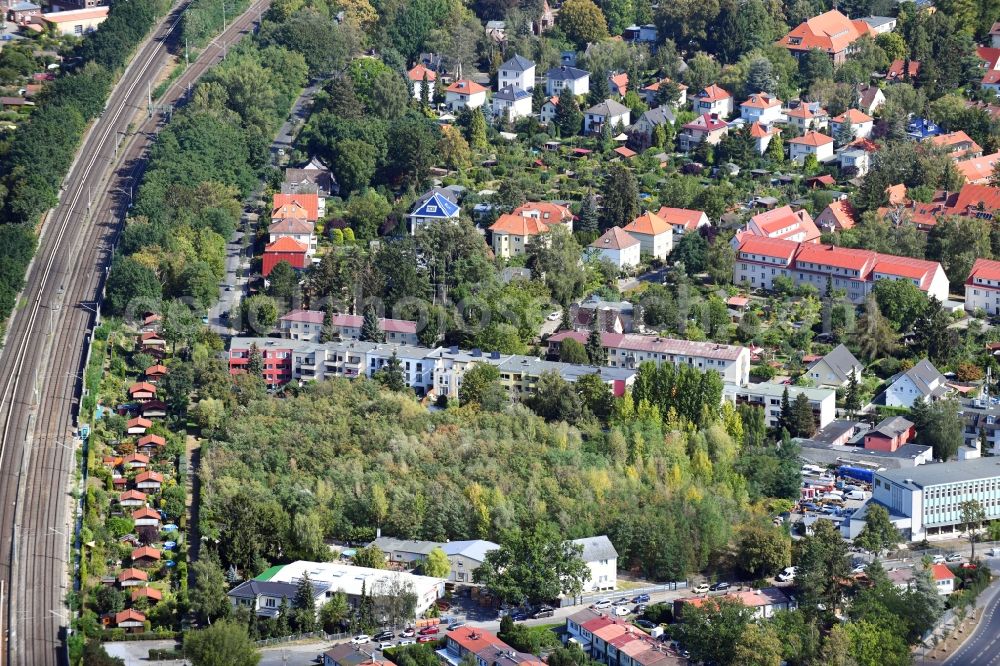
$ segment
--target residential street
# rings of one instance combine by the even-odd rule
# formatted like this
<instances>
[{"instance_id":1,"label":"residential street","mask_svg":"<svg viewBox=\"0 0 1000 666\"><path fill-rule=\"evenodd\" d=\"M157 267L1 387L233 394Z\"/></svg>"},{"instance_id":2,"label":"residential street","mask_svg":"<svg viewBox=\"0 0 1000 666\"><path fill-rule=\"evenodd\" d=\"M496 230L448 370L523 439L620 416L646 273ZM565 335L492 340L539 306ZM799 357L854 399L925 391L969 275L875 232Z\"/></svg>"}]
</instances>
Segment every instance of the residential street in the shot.
<instances>
[{"instance_id":1,"label":"residential street","mask_svg":"<svg viewBox=\"0 0 1000 666\"><path fill-rule=\"evenodd\" d=\"M208 311L208 323L213 331L225 337L233 335L229 320L245 295L248 285L253 250L252 246L260 221L255 219L245 207L242 221L243 229L237 231L227 244L226 275L219 287L219 301ZM283 124L270 148L271 163L281 168L284 156L290 151L294 139L309 113L308 104L323 82L315 82L306 87L295 102L289 115ZM249 198L250 202L258 200L262 193L263 181Z\"/></svg>"}]
</instances>

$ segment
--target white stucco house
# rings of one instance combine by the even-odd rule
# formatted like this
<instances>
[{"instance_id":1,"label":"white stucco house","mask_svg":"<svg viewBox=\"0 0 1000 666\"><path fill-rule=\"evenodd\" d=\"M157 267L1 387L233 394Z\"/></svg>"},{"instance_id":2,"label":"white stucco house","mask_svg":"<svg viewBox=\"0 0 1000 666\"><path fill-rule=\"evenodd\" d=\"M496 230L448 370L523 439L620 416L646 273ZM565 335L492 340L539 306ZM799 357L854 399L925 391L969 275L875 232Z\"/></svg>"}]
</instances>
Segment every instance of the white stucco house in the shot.
<instances>
[{"instance_id":1,"label":"white stucco house","mask_svg":"<svg viewBox=\"0 0 1000 666\"><path fill-rule=\"evenodd\" d=\"M502 90L508 86L526 91L533 90L535 83L535 73L536 67L534 62L520 55L516 55L502 64L497 73L498 81L498 89Z\"/></svg>"},{"instance_id":2,"label":"white stucco house","mask_svg":"<svg viewBox=\"0 0 1000 666\"><path fill-rule=\"evenodd\" d=\"M603 535L574 540L570 543L583 546L581 557L587 565L591 573L590 578L584 583L583 592L599 590L612 590L616 588L617 582L617 552L607 536Z\"/></svg>"},{"instance_id":3,"label":"white stucco house","mask_svg":"<svg viewBox=\"0 0 1000 666\"><path fill-rule=\"evenodd\" d=\"M640 245L640 251L658 259L665 260L672 250L674 233L671 225L658 214L651 212L645 212L623 228L626 233L639 241Z\"/></svg>"},{"instance_id":4,"label":"white stucco house","mask_svg":"<svg viewBox=\"0 0 1000 666\"><path fill-rule=\"evenodd\" d=\"M849 124L851 128L854 139L860 139L869 137L873 131L874 125L874 119L860 110L852 108L841 114L831 119L831 132L837 138L845 124Z\"/></svg>"},{"instance_id":5,"label":"white stucco house","mask_svg":"<svg viewBox=\"0 0 1000 666\"><path fill-rule=\"evenodd\" d=\"M423 95L423 83L426 78L428 85L428 97L430 101L434 102L434 87L437 77L436 72L426 67L422 64L418 64L407 72L407 77L410 84L412 96L417 100L421 100Z\"/></svg>"},{"instance_id":6,"label":"white stucco house","mask_svg":"<svg viewBox=\"0 0 1000 666\"><path fill-rule=\"evenodd\" d=\"M603 258L608 260L620 270L637 266L640 262L640 241L619 227L612 227L590 245L590 247L596 249Z\"/></svg>"},{"instance_id":7,"label":"white stucco house","mask_svg":"<svg viewBox=\"0 0 1000 666\"><path fill-rule=\"evenodd\" d=\"M944 376L927 359L923 359L910 369L891 378L889 387L885 390L885 405L891 407L898 407L911 408L917 400L924 400L930 402L938 400L945 396L948 390Z\"/></svg>"},{"instance_id":8,"label":"white stucco house","mask_svg":"<svg viewBox=\"0 0 1000 666\"><path fill-rule=\"evenodd\" d=\"M749 123L758 122L764 125L769 125L782 119L782 101L774 96L764 92L758 92L749 96L740 106L741 117Z\"/></svg>"},{"instance_id":9,"label":"white stucco house","mask_svg":"<svg viewBox=\"0 0 1000 666\"><path fill-rule=\"evenodd\" d=\"M487 96L487 88L469 79L461 79L452 83L445 91L445 103L450 111L456 112L466 108L472 109L483 106L486 102Z\"/></svg>"},{"instance_id":10,"label":"white stucco house","mask_svg":"<svg viewBox=\"0 0 1000 666\"><path fill-rule=\"evenodd\" d=\"M794 138L788 141L790 148L790 159L802 165L808 155L815 155L818 162L823 163L835 160L834 142L831 137L814 131L810 131L800 137Z\"/></svg>"},{"instance_id":11,"label":"white stucco house","mask_svg":"<svg viewBox=\"0 0 1000 666\"><path fill-rule=\"evenodd\" d=\"M609 99L585 110L584 133L599 133L603 125L607 124L613 129L619 124L624 128L630 126L630 108L614 100Z\"/></svg>"},{"instance_id":12,"label":"white stucco house","mask_svg":"<svg viewBox=\"0 0 1000 666\"><path fill-rule=\"evenodd\" d=\"M546 93L550 96L559 96L568 92L578 96L587 94L589 90L589 73L588 71L565 65L551 69L547 73Z\"/></svg>"},{"instance_id":13,"label":"white stucco house","mask_svg":"<svg viewBox=\"0 0 1000 666\"><path fill-rule=\"evenodd\" d=\"M492 110L495 117L501 118L512 121L532 115L532 95L526 90L509 86L497 91L492 100Z\"/></svg>"}]
</instances>

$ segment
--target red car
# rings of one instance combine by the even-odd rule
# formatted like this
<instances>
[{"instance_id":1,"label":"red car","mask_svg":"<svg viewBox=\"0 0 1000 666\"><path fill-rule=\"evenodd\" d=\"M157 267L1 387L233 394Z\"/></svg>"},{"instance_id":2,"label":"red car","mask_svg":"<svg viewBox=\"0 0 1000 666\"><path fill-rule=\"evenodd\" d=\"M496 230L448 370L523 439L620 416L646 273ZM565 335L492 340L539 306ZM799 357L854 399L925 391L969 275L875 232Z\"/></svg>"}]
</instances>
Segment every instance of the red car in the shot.
<instances>
[{"instance_id":1,"label":"red car","mask_svg":"<svg viewBox=\"0 0 1000 666\"><path fill-rule=\"evenodd\" d=\"M431 635L422 635L417 638L417 643L425 643L432 642L438 640L435 636Z\"/></svg>"},{"instance_id":2,"label":"red car","mask_svg":"<svg viewBox=\"0 0 1000 666\"><path fill-rule=\"evenodd\" d=\"M422 629L417 633L422 636L428 636L438 634L439 630L438 626L429 626Z\"/></svg>"}]
</instances>

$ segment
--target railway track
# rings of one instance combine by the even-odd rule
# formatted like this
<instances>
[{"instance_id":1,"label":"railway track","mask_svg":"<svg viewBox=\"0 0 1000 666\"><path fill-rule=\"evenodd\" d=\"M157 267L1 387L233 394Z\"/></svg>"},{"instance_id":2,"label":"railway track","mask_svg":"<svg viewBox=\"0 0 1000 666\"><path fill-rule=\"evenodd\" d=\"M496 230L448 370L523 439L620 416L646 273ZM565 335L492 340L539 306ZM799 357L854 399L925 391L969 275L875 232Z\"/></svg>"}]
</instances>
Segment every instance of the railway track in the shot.
<instances>
[{"instance_id":1,"label":"railway track","mask_svg":"<svg viewBox=\"0 0 1000 666\"><path fill-rule=\"evenodd\" d=\"M0 521L0 666L66 664L65 642L70 621L65 599L69 583L68 569L73 500L70 485L75 463L74 436L89 338L98 320L100 295L123 214L131 196L126 187L137 188L146 165L146 152L162 123L160 115L146 116L146 97L175 48L185 1L176 6L136 55L112 93L105 110L89 132L64 183L60 204L47 216L21 299L23 306L13 316L0 362ZM169 87L159 104L182 104L190 85L224 57L225 50L249 32L271 1L257 0L199 55ZM137 131L126 134L134 122Z\"/></svg>"}]
</instances>

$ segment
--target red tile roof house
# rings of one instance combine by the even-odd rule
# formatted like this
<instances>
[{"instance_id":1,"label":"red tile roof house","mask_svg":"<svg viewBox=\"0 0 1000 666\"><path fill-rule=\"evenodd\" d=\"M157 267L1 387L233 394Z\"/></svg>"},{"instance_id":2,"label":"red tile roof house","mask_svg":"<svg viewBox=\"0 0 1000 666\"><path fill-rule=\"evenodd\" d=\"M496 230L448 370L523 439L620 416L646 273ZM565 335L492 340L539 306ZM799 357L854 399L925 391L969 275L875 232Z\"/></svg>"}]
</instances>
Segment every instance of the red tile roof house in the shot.
<instances>
[{"instance_id":1,"label":"red tile roof house","mask_svg":"<svg viewBox=\"0 0 1000 666\"><path fill-rule=\"evenodd\" d=\"M144 598L148 600L153 604L162 600L162 592L158 589L147 586L143 586L141 587L133 587L130 594L131 600L134 603L140 599Z\"/></svg>"},{"instance_id":2,"label":"red tile roof house","mask_svg":"<svg viewBox=\"0 0 1000 666\"><path fill-rule=\"evenodd\" d=\"M700 115L709 114L714 114L721 118L728 118L734 111L734 101L732 96L729 92L715 84L708 86L698 93L691 97L692 108L695 113Z\"/></svg>"},{"instance_id":3,"label":"red tile roof house","mask_svg":"<svg viewBox=\"0 0 1000 666\"><path fill-rule=\"evenodd\" d=\"M972 184L987 185L992 181L992 174L998 163L1000 163L1000 152L981 156L976 158L959 160L955 164L958 171L965 179L966 183Z\"/></svg>"},{"instance_id":4,"label":"red tile roof house","mask_svg":"<svg viewBox=\"0 0 1000 666\"><path fill-rule=\"evenodd\" d=\"M132 453L124 458L123 463L125 467L132 469L138 469L145 468L149 463L149 459L147 456L140 453Z\"/></svg>"},{"instance_id":5,"label":"red tile roof house","mask_svg":"<svg viewBox=\"0 0 1000 666\"><path fill-rule=\"evenodd\" d=\"M123 492L119 496L119 503L122 507L135 508L145 506L147 497L145 493L134 489Z\"/></svg>"},{"instance_id":6,"label":"red tile roof house","mask_svg":"<svg viewBox=\"0 0 1000 666\"><path fill-rule=\"evenodd\" d=\"M815 102L805 102L792 109L785 111L785 115L789 124L797 128L800 132L804 133L810 130L818 130L827 128L830 120L829 113Z\"/></svg>"},{"instance_id":7,"label":"red tile roof house","mask_svg":"<svg viewBox=\"0 0 1000 666\"><path fill-rule=\"evenodd\" d=\"M965 283L965 310L972 313L980 309L991 315L1000 313L1000 261L979 258L975 262Z\"/></svg>"},{"instance_id":8,"label":"red tile roof house","mask_svg":"<svg viewBox=\"0 0 1000 666\"><path fill-rule=\"evenodd\" d=\"M834 150L834 141L832 137L811 130L802 136L789 140L790 152L790 159L802 165L809 155L815 156L818 162L823 163L833 161L836 157Z\"/></svg>"},{"instance_id":9,"label":"red tile roof house","mask_svg":"<svg viewBox=\"0 0 1000 666\"><path fill-rule=\"evenodd\" d=\"M127 609L118 613L114 617L114 623L117 628L125 629L131 633L139 633L144 630L146 618L144 614L137 610L133 609Z\"/></svg>"},{"instance_id":10,"label":"red tile roof house","mask_svg":"<svg viewBox=\"0 0 1000 666\"><path fill-rule=\"evenodd\" d=\"M146 430L152 426L152 421L142 417L136 417L129 420L126 427L126 433L132 435L139 435L144 434Z\"/></svg>"},{"instance_id":11,"label":"red tile roof house","mask_svg":"<svg viewBox=\"0 0 1000 666\"><path fill-rule=\"evenodd\" d=\"M133 550L130 557L133 567L147 568L156 564L161 558L161 552L157 549L150 546L143 546Z\"/></svg>"},{"instance_id":12,"label":"red tile roof house","mask_svg":"<svg viewBox=\"0 0 1000 666\"><path fill-rule=\"evenodd\" d=\"M911 60L907 63L902 59L897 59L892 62L886 74L885 78L887 83L897 83L914 81L918 75L920 67L920 61ZM906 70L904 73L904 66Z\"/></svg>"},{"instance_id":13,"label":"red tile roof house","mask_svg":"<svg viewBox=\"0 0 1000 666\"><path fill-rule=\"evenodd\" d=\"M432 103L434 100L434 84L437 78L437 73L419 63L407 72L407 77L410 83L413 98L419 101L423 99L423 93L422 88L424 79L426 78L429 90L428 94L428 98Z\"/></svg>"},{"instance_id":14,"label":"red tile roof house","mask_svg":"<svg viewBox=\"0 0 1000 666\"><path fill-rule=\"evenodd\" d=\"M728 132L728 125L719 115L706 113L700 116L693 121L683 125L682 131L679 136L680 149L685 152L692 150L700 143L704 141L711 145L717 145Z\"/></svg>"},{"instance_id":15,"label":"red tile roof house","mask_svg":"<svg viewBox=\"0 0 1000 666\"><path fill-rule=\"evenodd\" d=\"M293 269L305 269L308 261L308 247L288 237L282 237L266 246L262 260L262 276L267 277L276 265L282 261L289 263Z\"/></svg>"},{"instance_id":16,"label":"red tile roof house","mask_svg":"<svg viewBox=\"0 0 1000 666\"><path fill-rule=\"evenodd\" d=\"M656 214L672 227L674 235L679 237L685 233L695 231L701 227L712 226L706 214L702 211L690 209L676 208L663 206L658 210Z\"/></svg>"},{"instance_id":17,"label":"red tile roof house","mask_svg":"<svg viewBox=\"0 0 1000 666\"><path fill-rule=\"evenodd\" d=\"M479 666L544 666L544 662L537 656L517 651L487 630L469 626L463 626L448 632L446 646L443 650L438 650L437 654L448 664L460 664L466 656L471 655Z\"/></svg>"},{"instance_id":18,"label":"red tile roof house","mask_svg":"<svg viewBox=\"0 0 1000 666\"><path fill-rule=\"evenodd\" d=\"M130 399L140 401L153 400L156 396L156 388L154 385L147 382L138 382L129 387L128 392Z\"/></svg>"},{"instance_id":19,"label":"red tile roof house","mask_svg":"<svg viewBox=\"0 0 1000 666\"><path fill-rule=\"evenodd\" d=\"M162 486L163 478L161 474L153 471L147 471L141 473L135 477L135 485L137 489L145 491L159 491ZM158 520L158 513L156 515Z\"/></svg>"},{"instance_id":20,"label":"red tile roof house","mask_svg":"<svg viewBox=\"0 0 1000 666\"><path fill-rule=\"evenodd\" d=\"M759 122L764 125L769 125L781 119L782 101L774 96L762 91L751 95L740 105L741 117L749 123Z\"/></svg>"},{"instance_id":21,"label":"red tile roof house","mask_svg":"<svg viewBox=\"0 0 1000 666\"><path fill-rule=\"evenodd\" d=\"M757 236L808 243L818 243L821 235L813 220L807 211L803 209L794 212L789 205L754 215L747 224L746 231Z\"/></svg>"},{"instance_id":22,"label":"red tile roof house","mask_svg":"<svg viewBox=\"0 0 1000 666\"><path fill-rule=\"evenodd\" d=\"M610 91L620 97L624 97L628 90L629 79L627 73L620 73L616 74L608 74L608 80Z\"/></svg>"},{"instance_id":23,"label":"red tile roof house","mask_svg":"<svg viewBox=\"0 0 1000 666\"><path fill-rule=\"evenodd\" d=\"M931 575L937 589L938 594L943 596L952 594L954 591L954 586L956 577L945 564L936 564L931 566Z\"/></svg>"},{"instance_id":24,"label":"red tile roof house","mask_svg":"<svg viewBox=\"0 0 1000 666\"><path fill-rule=\"evenodd\" d=\"M962 130L930 137L924 143L937 147L942 148L957 159L960 158L974 158L982 156L982 148L970 137Z\"/></svg>"},{"instance_id":25,"label":"red tile roof house","mask_svg":"<svg viewBox=\"0 0 1000 666\"><path fill-rule=\"evenodd\" d=\"M686 605L698 607L703 605L710 600L715 600L723 598L739 602L753 611L755 618L763 619L772 617L776 612L784 610L793 610L797 608L797 603L786 595L781 589L772 587L753 590L733 592L717 597L690 597L674 600L674 610L675 616L683 615L683 610Z\"/></svg>"},{"instance_id":26,"label":"red tile roof house","mask_svg":"<svg viewBox=\"0 0 1000 666\"><path fill-rule=\"evenodd\" d=\"M840 132L843 125L850 120L850 125L853 132L854 139L860 139L867 138L872 133L874 125L874 119L860 110L852 108L841 114L831 119L831 133L836 137Z\"/></svg>"},{"instance_id":27,"label":"red tile roof house","mask_svg":"<svg viewBox=\"0 0 1000 666\"><path fill-rule=\"evenodd\" d=\"M127 568L120 573L116 579L120 587L129 587L142 585L148 582L148 574L144 571L134 568Z\"/></svg>"},{"instance_id":28,"label":"red tile roof house","mask_svg":"<svg viewBox=\"0 0 1000 666\"><path fill-rule=\"evenodd\" d=\"M857 223L857 214L847 199L841 199L830 203L817 217L815 222L820 229L828 232L841 231L853 228Z\"/></svg>"},{"instance_id":29,"label":"red tile roof house","mask_svg":"<svg viewBox=\"0 0 1000 666\"><path fill-rule=\"evenodd\" d=\"M781 134L781 129L775 126L766 127L757 122L750 124L750 136L754 139L756 151L762 155L766 152L774 136Z\"/></svg>"},{"instance_id":30,"label":"red tile roof house","mask_svg":"<svg viewBox=\"0 0 1000 666\"><path fill-rule=\"evenodd\" d=\"M673 228L659 213L646 212L641 215L624 227L624 231L635 238L640 242L640 252L665 261L672 250L673 244Z\"/></svg>"},{"instance_id":31,"label":"red tile roof house","mask_svg":"<svg viewBox=\"0 0 1000 666\"><path fill-rule=\"evenodd\" d=\"M787 48L797 58L816 48L828 54L835 64L843 63L846 59L851 44L862 36L876 36L870 26L862 20L852 20L835 9L814 17L802 23L778 41L777 45Z\"/></svg>"}]
</instances>

